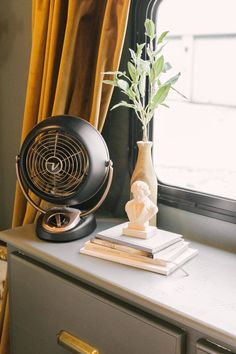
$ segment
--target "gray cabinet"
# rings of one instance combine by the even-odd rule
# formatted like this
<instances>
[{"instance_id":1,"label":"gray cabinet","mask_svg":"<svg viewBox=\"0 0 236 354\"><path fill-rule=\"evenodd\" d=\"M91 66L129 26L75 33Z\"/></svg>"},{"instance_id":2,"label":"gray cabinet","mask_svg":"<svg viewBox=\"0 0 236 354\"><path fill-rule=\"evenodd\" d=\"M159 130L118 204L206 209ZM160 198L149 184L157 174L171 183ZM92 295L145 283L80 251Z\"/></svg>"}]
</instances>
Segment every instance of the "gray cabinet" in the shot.
<instances>
[{"instance_id":1,"label":"gray cabinet","mask_svg":"<svg viewBox=\"0 0 236 354\"><path fill-rule=\"evenodd\" d=\"M65 349L57 343L57 336L61 331L65 331L82 341L97 349L101 354L184 354L185 340L185 333L180 329L165 322L150 316L114 298L104 294L95 288L89 287L80 282L44 266L23 255L11 253L9 257L10 271L10 309L12 354L62 354L71 353L70 349Z\"/></svg>"},{"instance_id":2,"label":"gray cabinet","mask_svg":"<svg viewBox=\"0 0 236 354\"><path fill-rule=\"evenodd\" d=\"M85 348L86 344L103 354L140 354L225 354L236 353L236 297L235 276L236 258L234 254L200 244L193 245L199 250L199 256L184 266L190 275L186 278L180 270L168 277L82 255L79 252L86 239L63 244L55 244L41 241L35 236L34 225L26 225L15 229L0 232L0 238L8 244L9 260L10 312L11 354L62 354L71 353L73 346ZM114 221L100 220L97 231L106 229L114 225ZM93 349L82 349L76 353L90 353ZM60 346L57 337L60 332Z\"/></svg>"}]
</instances>

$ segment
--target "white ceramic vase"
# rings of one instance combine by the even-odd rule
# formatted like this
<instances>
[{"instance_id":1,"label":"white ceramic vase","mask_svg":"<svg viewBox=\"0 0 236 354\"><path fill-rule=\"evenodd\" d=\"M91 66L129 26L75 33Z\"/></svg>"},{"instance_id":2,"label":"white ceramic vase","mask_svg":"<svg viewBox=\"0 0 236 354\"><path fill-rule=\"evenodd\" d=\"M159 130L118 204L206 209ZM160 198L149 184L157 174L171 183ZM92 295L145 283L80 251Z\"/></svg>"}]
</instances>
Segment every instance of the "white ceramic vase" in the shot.
<instances>
[{"instance_id":1,"label":"white ceramic vase","mask_svg":"<svg viewBox=\"0 0 236 354\"><path fill-rule=\"evenodd\" d=\"M131 179L131 184L137 180L141 180L147 183L150 189L151 193L149 197L156 206L157 204L157 179L152 160L152 157L151 152L153 143L149 141L139 141L137 142L138 148L138 155L136 164ZM154 226L156 226L156 216L151 219L150 224Z\"/></svg>"}]
</instances>

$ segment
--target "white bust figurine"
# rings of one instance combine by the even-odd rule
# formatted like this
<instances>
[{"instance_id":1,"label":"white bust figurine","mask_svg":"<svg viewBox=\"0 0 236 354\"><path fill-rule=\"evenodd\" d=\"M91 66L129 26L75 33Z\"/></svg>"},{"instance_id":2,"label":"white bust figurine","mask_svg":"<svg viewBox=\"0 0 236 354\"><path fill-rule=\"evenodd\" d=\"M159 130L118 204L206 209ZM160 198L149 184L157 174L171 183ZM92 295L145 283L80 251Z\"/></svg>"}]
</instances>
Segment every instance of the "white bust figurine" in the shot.
<instances>
[{"instance_id":1,"label":"white bust figurine","mask_svg":"<svg viewBox=\"0 0 236 354\"><path fill-rule=\"evenodd\" d=\"M127 214L129 220L128 227L123 229L123 234L125 235L137 237L142 238L147 238L154 235L157 227L149 226L149 221L158 211L157 207L149 198L150 190L146 182L140 181L135 181L131 187L131 192L133 193L134 199L127 202L125 206L125 210Z\"/></svg>"}]
</instances>

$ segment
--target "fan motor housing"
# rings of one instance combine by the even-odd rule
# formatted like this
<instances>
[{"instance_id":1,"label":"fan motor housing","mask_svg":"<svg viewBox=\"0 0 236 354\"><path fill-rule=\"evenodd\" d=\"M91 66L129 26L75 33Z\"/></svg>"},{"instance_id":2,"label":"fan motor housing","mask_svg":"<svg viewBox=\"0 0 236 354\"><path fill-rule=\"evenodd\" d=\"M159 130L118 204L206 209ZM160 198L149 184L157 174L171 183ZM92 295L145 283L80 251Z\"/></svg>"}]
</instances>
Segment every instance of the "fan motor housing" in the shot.
<instances>
[{"instance_id":1,"label":"fan motor housing","mask_svg":"<svg viewBox=\"0 0 236 354\"><path fill-rule=\"evenodd\" d=\"M108 173L109 153L105 142L100 133L89 123L81 118L68 115L49 117L34 127L25 139L22 145L19 156L19 168L24 184L38 196L43 199L51 203L61 205L77 205L85 202L95 195L105 182Z\"/></svg>"}]
</instances>

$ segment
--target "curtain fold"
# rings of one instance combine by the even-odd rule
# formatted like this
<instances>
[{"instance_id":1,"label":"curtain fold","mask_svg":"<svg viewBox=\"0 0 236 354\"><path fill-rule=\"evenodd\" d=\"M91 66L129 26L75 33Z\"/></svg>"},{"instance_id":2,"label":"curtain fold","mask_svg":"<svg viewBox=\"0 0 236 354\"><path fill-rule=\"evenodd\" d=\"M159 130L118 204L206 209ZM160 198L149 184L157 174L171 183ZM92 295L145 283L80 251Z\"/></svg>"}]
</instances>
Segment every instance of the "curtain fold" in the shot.
<instances>
[{"instance_id":1,"label":"curtain fold","mask_svg":"<svg viewBox=\"0 0 236 354\"><path fill-rule=\"evenodd\" d=\"M68 114L78 116L88 121L101 131L104 124L112 93L112 86L102 85L103 71L114 71L118 69L126 28L130 4L130 0L32 0L32 44L22 132L21 141L23 141L31 129L39 122L52 115ZM34 222L37 213L26 201L18 185L16 190L12 226L14 227ZM7 297L2 310L0 329L2 329L0 348L0 354L8 353L8 304ZM41 203L38 197L30 195L37 204Z\"/></svg>"}]
</instances>

